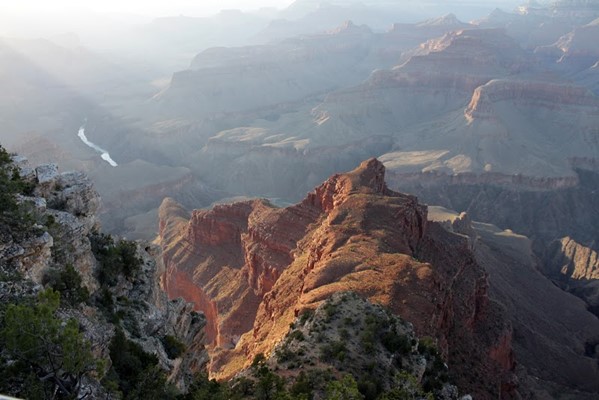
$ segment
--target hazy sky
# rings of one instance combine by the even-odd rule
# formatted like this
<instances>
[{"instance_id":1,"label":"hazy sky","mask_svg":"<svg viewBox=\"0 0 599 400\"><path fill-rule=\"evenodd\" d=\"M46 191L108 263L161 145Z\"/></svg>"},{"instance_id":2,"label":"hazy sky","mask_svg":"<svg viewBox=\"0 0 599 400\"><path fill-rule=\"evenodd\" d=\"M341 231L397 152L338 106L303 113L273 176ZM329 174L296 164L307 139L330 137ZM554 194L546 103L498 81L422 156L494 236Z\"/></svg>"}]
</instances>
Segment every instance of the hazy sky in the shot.
<instances>
[{"instance_id":1,"label":"hazy sky","mask_svg":"<svg viewBox=\"0 0 599 400\"><path fill-rule=\"evenodd\" d=\"M145 15L152 15L205 14L211 14L227 8L252 9L263 7L276 7L281 8L291 4L294 0L1 0L0 7L0 12L15 14L37 14L50 13L54 14L77 13L89 11L104 12L131 13Z\"/></svg>"},{"instance_id":2,"label":"hazy sky","mask_svg":"<svg viewBox=\"0 0 599 400\"><path fill-rule=\"evenodd\" d=\"M290 5L295 0L0 0L0 36L31 37L48 37L74 31L81 37L92 35L103 37L107 29L115 30L115 24L125 25L146 23L157 17L182 15L195 17L212 15L223 9L254 10L265 7L274 7L282 9ZM437 0L441 4L446 5L453 3L460 5L463 12L465 4L472 4L480 8L488 5L489 10L480 13L481 16L496 6L519 2L517 0L442 0ZM384 2L394 2L418 5L419 0L380 0ZM457 10L458 18L462 15ZM424 3L432 4L430 0Z\"/></svg>"}]
</instances>

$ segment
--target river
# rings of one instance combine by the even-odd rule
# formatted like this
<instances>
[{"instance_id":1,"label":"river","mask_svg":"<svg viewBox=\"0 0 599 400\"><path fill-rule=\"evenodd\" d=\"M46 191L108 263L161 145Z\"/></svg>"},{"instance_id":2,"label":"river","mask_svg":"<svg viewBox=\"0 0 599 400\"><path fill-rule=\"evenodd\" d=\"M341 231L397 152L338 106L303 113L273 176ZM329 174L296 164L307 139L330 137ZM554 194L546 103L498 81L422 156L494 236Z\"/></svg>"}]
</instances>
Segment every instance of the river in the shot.
<instances>
[{"instance_id":1,"label":"river","mask_svg":"<svg viewBox=\"0 0 599 400\"><path fill-rule=\"evenodd\" d=\"M118 165L110 156L108 152L92 142L88 140L85 134L85 126L81 126L78 132L78 137L82 140L84 144L101 154L101 158L108 163L113 167L117 167Z\"/></svg>"}]
</instances>

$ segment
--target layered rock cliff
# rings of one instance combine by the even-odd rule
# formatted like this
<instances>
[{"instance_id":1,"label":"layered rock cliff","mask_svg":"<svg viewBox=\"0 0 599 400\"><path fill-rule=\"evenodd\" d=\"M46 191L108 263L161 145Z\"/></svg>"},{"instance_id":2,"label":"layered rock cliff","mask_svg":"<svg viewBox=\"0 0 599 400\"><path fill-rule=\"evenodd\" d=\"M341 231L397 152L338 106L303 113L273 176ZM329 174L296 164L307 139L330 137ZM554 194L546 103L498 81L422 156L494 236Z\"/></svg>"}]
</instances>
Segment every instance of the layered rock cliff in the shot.
<instances>
[{"instance_id":1,"label":"layered rock cliff","mask_svg":"<svg viewBox=\"0 0 599 400\"><path fill-rule=\"evenodd\" d=\"M524 398L559 398L570 396L582 399L593 399L599 389L598 382L599 370L594 345L599 337L599 322L582 301L561 289L550 279L543 276L543 263L533 252L533 245L530 239L508 229L502 230L491 224L472 221L468 213L458 213L432 205L429 209L429 219L443 223L444 228L468 237L477 263L484 267L489 276L489 295L505 307L507 315L513 326L512 342L516 359L518 363L517 374L521 383L520 392ZM588 255L570 240L563 240L564 247L572 249L577 246L579 252ZM580 259L589 259L581 255Z\"/></svg>"},{"instance_id":2,"label":"layered rock cliff","mask_svg":"<svg viewBox=\"0 0 599 400\"><path fill-rule=\"evenodd\" d=\"M553 243L549 251L550 257L552 264L548 267L553 267L550 272L557 278L561 275L564 280L595 280L599 279L599 257L596 251L591 248L578 243L570 237L566 237Z\"/></svg>"},{"instance_id":3,"label":"layered rock cliff","mask_svg":"<svg viewBox=\"0 0 599 400\"><path fill-rule=\"evenodd\" d=\"M218 206L211 210L196 210L188 220L183 210L168 199L161 208L161 241L165 266L164 285L170 297L183 297L207 314L209 337L213 343L211 368L213 376L232 376L260 353L269 354L288 331L290 323L304 310L313 309L336 292L350 290L370 300L387 306L396 314L413 323L417 334L434 336L438 339L441 351L458 385L481 396L507 396L515 390L510 373L514 366L511 350L511 328L499 306L487 297L487 275L474 260L467 240L447 232L434 223L427 222L426 207L419 205L416 198L390 191L384 183L384 166L373 158L350 173L333 176L296 206L279 209L262 200Z\"/></svg>"},{"instance_id":4,"label":"layered rock cliff","mask_svg":"<svg viewBox=\"0 0 599 400\"><path fill-rule=\"evenodd\" d=\"M553 58L557 64L556 67L569 72L578 72L590 67L596 62L599 57L599 48L595 39L599 33L599 18L587 24L576 28L572 31L563 36L555 43L550 46L538 47L535 52L549 58Z\"/></svg>"},{"instance_id":5,"label":"layered rock cliff","mask_svg":"<svg viewBox=\"0 0 599 400\"><path fill-rule=\"evenodd\" d=\"M589 90L584 87L551 82L535 81L509 80L495 79L478 88L474 91L471 101L465 111L465 115L472 120L476 118L492 118L494 114L492 109L494 104L504 101L514 100L529 107L543 108L553 111L563 111L564 106L576 108L576 113L596 114L599 101Z\"/></svg>"},{"instance_id":6,"label":"layered rock cliff","mask_svg":"<svg viewBox=\"0 0 599 400\"><path fill-rule=\"evenodd\" d=\"M468 181L507 183L511 180L513 185L536 187L567 186L577 183L575 168L582 165L592 166L597 158L598 145L599 101L593 93L586 88L540 76L534 80L523 77L493 79L474 90L469 103L461 112L452 112L441 117L406 130L402 136L401 146L397 145L398 151L386 154L381 157L394 173L398 175L419 172L455 175L464 175L449 178L455 182ZM435 176L420 176L427 184L435 180Z\"/></svg>"},{"instance_id":7,"label":"layered rock cliff","mask_svg":"<svg viewBox=\"0 0 599 400\"><path fill-rule=\"evenodd\" d=\"M580 242L569 236L551 242L546 254L544 265L544 273L558 285L566 291L570 292L584 300L589 310L599 317L599 256L597 250L597 244L595 240L584 242Z\"/></svg>"}]
</instances>

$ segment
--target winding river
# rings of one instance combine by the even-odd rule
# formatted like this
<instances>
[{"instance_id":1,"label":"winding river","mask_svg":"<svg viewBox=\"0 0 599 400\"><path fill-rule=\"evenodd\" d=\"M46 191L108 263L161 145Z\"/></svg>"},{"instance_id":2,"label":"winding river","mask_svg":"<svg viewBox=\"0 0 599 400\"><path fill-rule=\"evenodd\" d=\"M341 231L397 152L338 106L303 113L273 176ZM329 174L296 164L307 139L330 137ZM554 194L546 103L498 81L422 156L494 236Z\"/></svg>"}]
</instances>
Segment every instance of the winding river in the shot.
<instances>
[{"instance_id":1,"label":"winding river","mask_svg":"<svg viewBox=\"0 0 599 400\"><path fill-rule=\"evenodd\" d=\"M82 140L84 144L101 154L101 158L108 163L113 167L117 167L118 165L110 156L108 152L92 142L88 140L85 134L85 124L79 128L78 137Z\"/></svg>"}]
</instances>

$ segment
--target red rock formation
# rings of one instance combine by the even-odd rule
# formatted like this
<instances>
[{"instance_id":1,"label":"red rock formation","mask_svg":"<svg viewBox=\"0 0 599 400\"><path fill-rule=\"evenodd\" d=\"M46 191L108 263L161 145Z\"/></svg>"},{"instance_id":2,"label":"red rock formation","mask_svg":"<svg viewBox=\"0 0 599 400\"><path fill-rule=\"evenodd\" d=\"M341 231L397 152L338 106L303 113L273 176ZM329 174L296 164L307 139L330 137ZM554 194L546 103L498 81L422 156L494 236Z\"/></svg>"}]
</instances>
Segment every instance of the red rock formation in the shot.
<instances>
[{"instance_id":1,"label":"red rock formation","mask_svg":"<svg viewBox=\"0 0 599 400\"><path fill-rule=\"evenodd\" d=\"M483 398L498 397L501 385L510 381L510 371L513 367L510 343L511 327L505 321L500 308L487 297L487 276L474 260L466 238L447 232L438 224L427 222L427 207L419 205L415 197L390 191L384 183L384 166L377 160L371 159L352 172L333 176L296 206L278 210L262 199L196 211L189 221L184 220L181 209L167 199L161 208L161 238L166 269L164 287L172 298L181 296L206 313L212 327L208 334L218 348L212 350L212 374L216 377L231 376L248 364L258 352L268 354L287 332L290 324L304 309L314 308L334 293L351 290L373 302L381 303L414 324L417 334L435 336L457 383L466 390Z\"/></svg>"}]
</instances>

